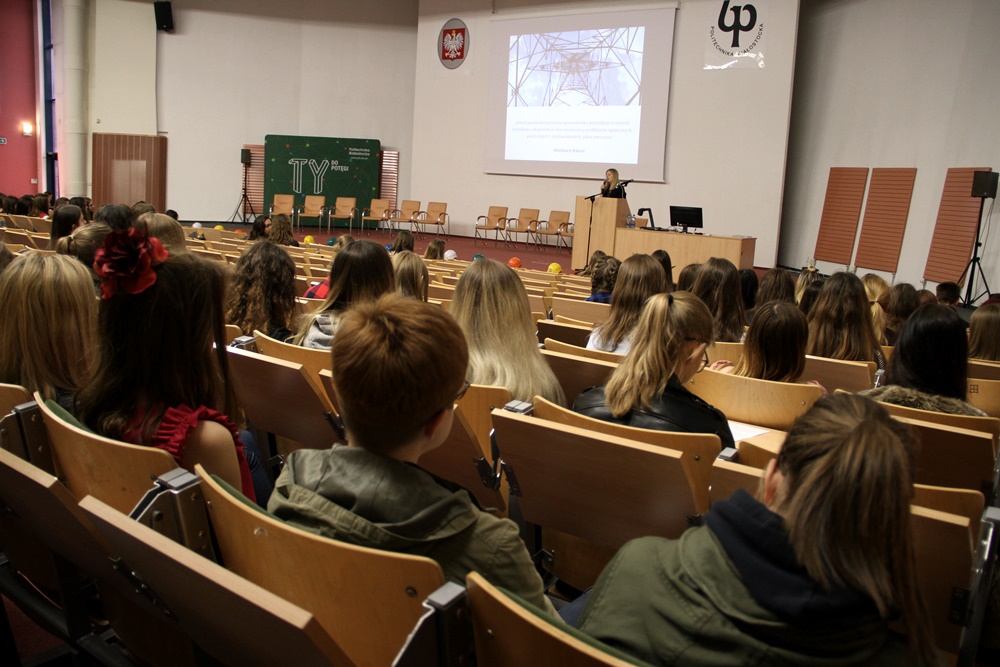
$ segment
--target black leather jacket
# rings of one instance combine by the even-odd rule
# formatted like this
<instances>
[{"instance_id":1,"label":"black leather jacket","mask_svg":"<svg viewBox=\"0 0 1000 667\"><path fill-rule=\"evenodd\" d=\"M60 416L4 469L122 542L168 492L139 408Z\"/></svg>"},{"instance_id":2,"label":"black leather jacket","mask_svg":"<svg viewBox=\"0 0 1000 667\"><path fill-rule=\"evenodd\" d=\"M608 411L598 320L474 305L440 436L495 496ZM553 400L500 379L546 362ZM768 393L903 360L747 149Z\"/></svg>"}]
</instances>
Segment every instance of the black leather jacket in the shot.
<instances>
[{"instance_id":1,"label":"black leather jacket","mask_svg":"<svg viewBox=\"0 0 1000 667\"><path fill-rule=\"evenodd\" d=\"M635 408L621 417L614 417L606 405L605 388L601 386L589 388L582 392L573 405L574 411L596 419L634 427L665 431L714 434L720 436L722 448L734 447L734 440L724 414L684 388L675 375L671 377L664 392L652 400L651 409Z\"/></svg>"}]
</instances>

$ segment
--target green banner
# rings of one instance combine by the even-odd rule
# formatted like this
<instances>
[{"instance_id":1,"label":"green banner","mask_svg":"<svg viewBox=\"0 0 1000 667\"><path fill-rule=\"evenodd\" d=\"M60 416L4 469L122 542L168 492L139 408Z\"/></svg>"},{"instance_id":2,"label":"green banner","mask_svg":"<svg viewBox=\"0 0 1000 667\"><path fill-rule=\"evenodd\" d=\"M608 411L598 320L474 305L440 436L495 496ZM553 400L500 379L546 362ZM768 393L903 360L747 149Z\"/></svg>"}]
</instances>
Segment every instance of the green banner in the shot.
<instances>
[{"instance_id":1,"label":"green banner","mask_svg":"<svg viewBox=\"0 0 1000 667\"><path fill-rule=\"evenodd\" d=\"M306 195L321 195L326 197L326 205L332 212L337 197L354 197L359 211L370 206L372 199L378 197L380 176L381 146L379 140L363 139L267 135L265 139L264 199L266 210L270 207L276 194L295 194L295 206L301 206ZM319 219L302 217L303 226L319 226ZM334 226L347 228L347 220L336 220Z\"/></svg>"}]
</instances>

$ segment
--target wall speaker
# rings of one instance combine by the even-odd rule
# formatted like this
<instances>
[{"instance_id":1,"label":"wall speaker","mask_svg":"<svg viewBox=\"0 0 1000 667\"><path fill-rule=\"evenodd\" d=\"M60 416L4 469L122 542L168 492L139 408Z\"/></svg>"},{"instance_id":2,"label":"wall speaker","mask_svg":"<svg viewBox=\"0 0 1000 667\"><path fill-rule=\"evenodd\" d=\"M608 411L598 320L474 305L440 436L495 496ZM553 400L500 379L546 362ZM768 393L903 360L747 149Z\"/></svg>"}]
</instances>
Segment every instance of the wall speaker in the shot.
<instances>
[{"instance_id":1,"label":"wall speaker","mask_svg":"<svg viewBox=\"0 0 1000 667\"><path fill-rule=\"evenodd\" d=\"M169 32L173 31L174 27L171 2L168 0L162 1L158 0L153 3L157 30Z\"/></svg>"},{"instance_id":2,"label":"wall speaker","mask_svg":"<svg viewBox=\"0 0 1000 667\"><path fill-rule=\"evenodd\" d=\"M247 165L251 164L251 153L250 149L243 148L245 149L241 149L241 163Z\"/></svg>"},{"instance_id":3,"label":"wall speaker","mask_svg":"<svg viewBox=\"0 0 1000 667\"><path fill-rule=\"evenodd\" d=\"M977 171L973 173L973 182L971 196L974 197L995 199L998 191L998 180L1000 180L1000 172Z\"/></svg>"}]
</instances>

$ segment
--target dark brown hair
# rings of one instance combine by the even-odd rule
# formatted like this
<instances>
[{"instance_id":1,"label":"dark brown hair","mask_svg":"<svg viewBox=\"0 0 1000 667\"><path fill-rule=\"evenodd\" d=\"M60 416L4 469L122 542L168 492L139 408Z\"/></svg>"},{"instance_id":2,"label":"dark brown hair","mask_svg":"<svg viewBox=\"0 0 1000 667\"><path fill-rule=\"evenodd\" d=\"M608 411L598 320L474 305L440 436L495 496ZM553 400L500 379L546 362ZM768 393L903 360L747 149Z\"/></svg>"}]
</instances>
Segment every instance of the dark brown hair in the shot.
<instances>
[{"instance_id":1,"label":"dark brown hair","mask_svg":"<svg viewBox=\"0 0 1000 667\"><path fill-rule=\"evenodd\" d=\"M702 300L713 314L715 325L715 340L725 342L738 342L743 338L745 318L738 272L734 264L727 259L712 257L699 269L691 291Z\"/></svg>"}]
</instances>

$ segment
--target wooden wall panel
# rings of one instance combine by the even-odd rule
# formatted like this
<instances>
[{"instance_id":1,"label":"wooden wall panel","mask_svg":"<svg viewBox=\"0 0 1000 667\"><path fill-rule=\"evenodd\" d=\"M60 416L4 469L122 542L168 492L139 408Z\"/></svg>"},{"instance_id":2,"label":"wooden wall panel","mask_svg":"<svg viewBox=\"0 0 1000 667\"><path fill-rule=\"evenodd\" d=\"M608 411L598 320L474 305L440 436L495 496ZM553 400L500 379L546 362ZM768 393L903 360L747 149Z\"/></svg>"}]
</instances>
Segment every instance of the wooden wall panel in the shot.
<instances>
[{"instance_id":1,"label":"wooden wall panel","mask_svg":"<svg viewBox=\"0 0 1000 667\"><path fill-rule=\"evenodd\" d=\"M92 198L95 207L107 204L125 204L131 206L140 200L153 204L160 213L166 209L166 178L167 138L159 136L94 133L92 148L93 174Z\"/></svg>"},{"instance_id":2,"label":"wooden wall panel","mask_svg":"<svg viewBox=\"0 0 1000 667\"><path fill-rule=\"evenodd\" d=\"M382 159L380 185L380 198L390 200L393 209L398 205L399 156L399 151L393 150L382 150Z\"/></svg>"},{"instance_id":3,"label":"wooden wall panel","mask_svg":"<svg viewBox=\"0 0 1000 667\"><path fill-rule=\"evenodd\" d=\"M925 268L923 278L935 282L958 281L971 257L980 213L981 198L971 197L973 171L991 171L990 167L948 169L938 214Z\"/></svg>"},{"instance_id":4,"label":"wooden wall panel","mask_svg":"<svg viewBox=\"0 0 1000 667\"><path fill-rule=\"evenodd\" d=\"M865 208L863 223L854 264L859 267L896 273L911 201L916 172L916 168L874 168L872 172Z\"/></svg>"},{"instance_id":5,"label":"wooden wall panel","mask_svg":"<svg viewBox=\"0 0 1000 667\"><path fill-rule=\"evenodd\" d=\"M851 263L857 229L868 176L868 167L860 168L831 168L814 256L818 260L828 261L847 266Z\"/></svg>"}]
</instances>

